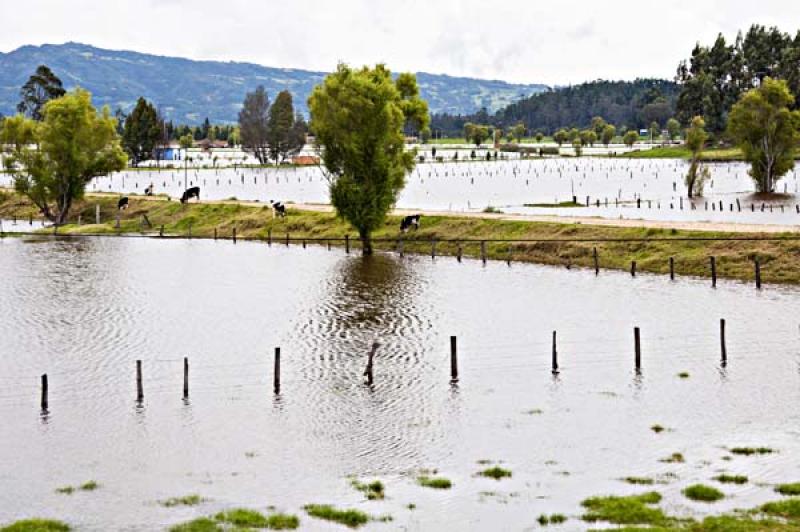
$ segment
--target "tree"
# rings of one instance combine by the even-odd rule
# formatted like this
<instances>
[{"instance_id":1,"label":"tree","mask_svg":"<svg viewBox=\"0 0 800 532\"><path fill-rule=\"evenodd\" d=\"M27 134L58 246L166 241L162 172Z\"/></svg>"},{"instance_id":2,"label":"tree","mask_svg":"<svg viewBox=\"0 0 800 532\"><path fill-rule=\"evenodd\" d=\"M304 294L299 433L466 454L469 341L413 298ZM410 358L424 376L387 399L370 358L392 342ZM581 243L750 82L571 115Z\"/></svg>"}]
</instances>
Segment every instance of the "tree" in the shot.
<instances>
[{"instance_id":1,"label":"tree","mask_svg":"<svg viewBox=\"0 0 800 532\"><path fill-rule=\"evenodd\" d=\"M540 131L536 133L535 138L537 142L537 143L541 143L544 138L544 134Z\"/></svg>"},{"instance_id":2,"label":"tree","mask_svg":"<svg viewBox=\"0 0 800 532\"><path fill-rule=\"evenodd\" d=\"M246 94L242 108L239 113L238 121L240 130L240 137L243 150L252 153L261 164L267 164L269 157L268 133L269 111L269 100L263 86L259 86L254 92Z\"/></svg>"},{"instance_id":3,"label":"tree","mask_svg":"<svg viewBox=\"0 0 800 532\"><path fill-rule=\"evenodd\" d=\"M526 129L524 123L520 122L511 128L510 133L517 142L517 143L521 143L521 142L525 135Z\"/></svg>"},{"instance_id":4,"label":"tree","mask_svg":"<svg viewBox=\"0 0 800 532\"><path fill-rule=\"evenodd\" d=\"M661 126L657 121L653 121L649 127L649 132L651 137L651 141L655 141L657 139L661 136Z\"/></svg>"},{"instance_id":5,"label":"tree","mask_svg":"<svg viewBox=\"0 0 800 532\"><path fill-rule=\"evenodd\" d=\"M603 131L607 125L606 121L600 116L597 116L591 119L591 128L599 138L601 136Z\"/></svg>"},{"instance_id":6,"label":"tree","mask_svg":"<svg viewBox=\"0 0 800 532\"><path fill-rule=\"evenodd\" d=\"M581 157L582 156L583 148L583 142L579 136L578 138L576 138L572 141L572 145L575 152L575 156L577 157Z\"/></svg>"},{"instance_id":7,"label":"tree","mask_svg":"<svg viewBox=\"0 0 800 532\"><path fill-rule=\"evenodd\" d=\"M282 90L278 95L269 110L268 128L267 135L268 149L270 158L277 164L281 163L287 159L290 150L289 141L290 132L294 124L294 111L291 93L286 90Z\"/></svg>"},{"instance_id":8,"label":"tree","mask_svg":"<svg viewBox=\"0 0 800 532\"><path fill-rule=\"evenodd\" d=\"M772 193L777 181L794 167L794 153L800 137L800 112L788 110L794 99L785 81L765 78L760 87L746 92L737 104L733 106L729 118L728 133L742 150L747 161L751 163L750 175L754 179L758 192Z\"/></svg>"},{"instance_id":9,"label":"tree","mask_svg":"<svg viewBox=\"0 0 800 532\"><path fill-rule=\"evenodd\" d=\"M569 133L564 129L559 129L553 136L553 140L557 143L559 147L569 140Z\"/></svg>"},{"instance_id":10,"label":"tree","mask_svg":"<svg viewBox=\"0 0 800 532\"><path fill-rule=\"evenodd\" d=\"M124 169L127 163L127 159L116 132L116 123L107 106L99 115L92 104L90 92L78 89L61 97L47 102L42 109L42 121L38 123L21 115L5 120L0 143L10 152L5 161L6 168L13 174L15 189L30 199L39 209L43 216L57 225L65 224L73 201L82 198L87 184L96 177Z\"/></svg>"},{"instance_id":11,"label":"tree","mask_svg":"<svg viewBox=\"0 0 800 532\"><path fill-rule=\"evenodd\" d=\"M568 131L568 139L570 142L574 142L574 140L580 138L580 132L577 128L573 128Z\"/></svg>"},{"instance_id":12,"label":"tree","mask_svg":"<svg viewBox=\"0 0 800 532\"><path fill-rule=\"evenodd\" d=\"M122 146L128 154L131 163L135 166L151 157L155 148L162 136L162 129L155 107L140 96L135 107L125 120L122 137Z\"/></svg>"},{"instance_id":13,"label":"tree","mask_svg":"<svg viewBox=\"0 0 800 532\"><path fill-rule=\"evenodd\" d=\"M413 74L401 74L395 82L385 65L355 70L341 63L335 72L327 76L323 83L315 87L308 101L311 117L310 128L323 148L322 159L330 184L331 201L339 216L350 222L358 230L364 256L373 253L371 234L384 223L386 216L405 184L405 175L415 166L415 153L404 149L404 128L408 126L420 131L429 125L428 105L421 97Z\"/></svg>"},{"instance_id":14,"label":"tree","mask_svg":"<svg viewBox=\"0 0 800 532\"><path fill-rule=\"evenodd\" d=\"M628 148L632 148L635 143L639 141L639 135L635 130L630 130L625 133L623 138L623 142Z\"/></svg>"},{"instance_id":15,"label":"tree","mask_svg":"<svg viewBox=\"0 0 800 532\"><path fill-rule=\"evenodd\" d=\"M666 123L666 127L670 140L674 141L676 139L680 136L681 128L680 122L674 118L670 118Z\"/></svg>"},{"instance_id":16,"label":"tree","mask_svg":"<svg viewBox=\"0 0 800 532\"><path fill-rule=\"evenodd\" d=\"M602 142L607 148L613 140L616 135L616 127L610 124L607 124L603 129L601 136Z\"/></svg>"},{"instance_id":17,"label":"tree","mask_svg":"<svg viewBox=\"0 0 800 532\"><path fill-rule=\"evenodd\" d=\"M479 148L485 140L489 139L489 130L488 126L469 123L464 125L464 133L466 141L473 143Z\"/></svg>"},{"instance_id":18,"label":"tree","mask_svg":"<svg viewBox=\"0 0 800 532\"><path fill-rule=\"evenodd\" d=\"M305 146L308 132L308 126L303 116L300 112L297 112L292 127L289 131L285 157L288 158L297 155L302 149Z\"/></svg>"},{"instance_id":19,"label":"tree","mask_svg":"<svg viewBox=\"0 0 800 532\"><path fill-rule=\"evenodd\" d=\"M593 147L597 139L597 135L594 130L588 129L581 132L579 137L583 146L589 146Z\"/></svg>"},{"instance_id":20,"label":"tree","mask_svg":"<svg viewBox=\"0 0 800 532\"><path fill-rule=\"evenodd\" d=\"M704 183L709 173L707 168L700 169L700 163L702 156L702 152L708 139L708 135L705 129L705 122L703 118L699 116L692 119L691 127L687 130L686 145L691 152L690 167L685 179L688 197L702 196Z\"/></svg>"},{"instance_id":21,"label":"tree","mask_svg":"<svg viewBox=\"0 0 800 532\"><path fill-rule=\"evenodd\" d=\"M18 112L37 121L42 120L42 111L45 104L50 100L62 97L66 92L60 79L45 65L40 65L35 72L22 87L20 93L21 100L17 107Z\"/></svg>"}]
</instances>

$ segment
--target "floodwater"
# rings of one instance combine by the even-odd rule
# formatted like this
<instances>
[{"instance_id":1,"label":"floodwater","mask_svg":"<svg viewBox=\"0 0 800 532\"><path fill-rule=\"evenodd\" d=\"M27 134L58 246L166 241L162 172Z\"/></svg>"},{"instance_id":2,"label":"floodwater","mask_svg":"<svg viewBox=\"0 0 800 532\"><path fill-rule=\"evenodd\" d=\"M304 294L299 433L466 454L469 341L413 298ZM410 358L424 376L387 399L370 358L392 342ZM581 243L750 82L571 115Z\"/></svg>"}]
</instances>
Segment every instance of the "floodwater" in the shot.
<instances>
[{"instance_id":1,"label":"floodwater","mask_svg":"<svg viewBox=\"0 0 800 532\"><path fill-rule=\"evenodd\" d=\"M665 479L656 486L669 512L690 517L754 506L776 498L774 483L800 481L800 364L799 289L769 285L757 292L750 283L681 279L584 270L450 259L381 254L368 260L336 250L208 241L152 240L113 237L54 241L46 239L0 239L0 523L33 516L62 518L80 530L161 530L174 523L240 506L266 511L269 506L301 516L303 530L338 530L344 527L312 519L301 511L307 503L329 503L395 518L391 523L371 523L366 530L532 530L539 514L561 512L571 518L560 530L582 530L579 501L591 495L643 492L619 479L631 475ZM713 505L689 502L679 491L693 482L708 482L721 471L749 475L750 484L721 487L728 498ZM349 485L349 476L386 483L386 501L368 501ZM431 468L453 481L453 490L437 491L416 486L416 475ZM513 478L497 481L476 476L484 459L512 470ZM197 507L162 508L156 501L196 493L208 500ZM767 445L777 452L755 457L731 456L726 447ZM458 336L460 379L450 384L449 335ZM364 384L366 356L373 341L379 341L373 387ZM272 391L273 348L282 348L282 385L279 396ZM633 369L633 328L639 326L642 334L642 372ZM101 484L97 491L62 495L54 490L92 480ZM719 318L727 319L728 365L720 365ZM550 375L550 340L558 330L560 375ZM39 375L49 374L49 410L39 412ZM135 360L143 360L144 403L135 402ZM182 357L190 359L190 399L182 401ZM685 454L686 463L660 462L675 451ZM668 428L659 435L650 430L654 423Z\"/></svg>"},{"instance_id":2,"label":"floodwater","mask_svg":"<svg viewBox=\"0 0 800 532\"><path fill-rule=\"evenodd\" d=\"M709 164L712 177L706 186L704 198L687 199L683 180L688 169L687 162L679 160L639 160L608 158L563 159L548 159L419 164L409 176L397 204L399 208L461 212L479 212L490 206L508 213L677 221L702 221L792 225L800 223L797 173L792 171L776 185L778 196L766 201L754 195L754 183L747 173L749 167L741 163ZM129 171L97 179L88 190L140 194L152 182L156 192L179 198L186 185L202 187L201 199L230 199L308 203L329 203L328 183L319 167L280 169L177 169L148 172ZM571 208L530 207L537 204L553 204L570 201L575 197L582 206L589 199L591 207ZM0 174L0 184L10 178Z\"/></svg>"}]
</instances>

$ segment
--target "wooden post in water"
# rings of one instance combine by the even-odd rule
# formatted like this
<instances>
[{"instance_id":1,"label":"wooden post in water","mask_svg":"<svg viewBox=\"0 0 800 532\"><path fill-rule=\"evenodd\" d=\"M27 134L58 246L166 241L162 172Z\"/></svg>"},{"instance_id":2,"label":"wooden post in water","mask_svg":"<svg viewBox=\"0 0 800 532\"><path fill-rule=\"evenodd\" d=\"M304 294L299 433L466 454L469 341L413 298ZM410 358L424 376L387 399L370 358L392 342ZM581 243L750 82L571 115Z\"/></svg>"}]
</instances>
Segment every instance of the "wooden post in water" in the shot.
<instances>
[{"instance_id":1,"label":"wooden post in water","mask_svg":"<svg viewBox=\"0 0 800 532\"><path fill-rule=\"evenodd\" d=\"M217 241L218 237L218 230L216 226L214 229L214 241Z\"/></svg>"},{"instance_id":2,"label":"wooden post in water","mask_svg":"<svg viewBox=\"0 0 800 532\"><path fill-rule=\"evenodd\" d=\"M634 327L635 352L635 368L638 373L641 369L641 352L640 335L640 331L639 327Z\"/></svg>"},{"instance_id":3,"label":"wooden post in water","mask_svg":"<svg viewBox=\"0 0 800 532\"><path fill-rule=\"evenodd\" d=\"M599 275L599 263L597 249L595 246L593 249L593 259L595 271L596 276Z\"/></svg>"},{"instance_id":4,"label":"wooden post in water","mask_svg":"<svg viewBox=\"0 0 800 532\"><path fill-rule=\"evenodd\" d=\"M483 263L483 265L486 265L487 259L486 243L485 241L481 241L480 243L480 247L481 259Z\"/></svg>"},{"instance_id":5,"label":"wooden post in water","mask_svg":"<svg viewBox=\"0 0 800 532\"><path fill-rule=\"evenodd\" d=\"M188 357L184 357L183 362L184 362L183 367L183 398L188 400L189 394L189 366Z\"/></svg>"},{"instance_id":6,"label":"wooden post in water","mask_svg":"<svg viewBox=\"0 0 800 532\"><path fill-rule=\"evenodd\" d=\"M290 243L290 235L287 231L285 238L285 246L288 247L289 247Z\"/></svg>"},{"instance_id":7,"label":"wooden post in water","mask_svg":"<svg viewBox=\"0 0 800 532\"><path fill-rule=\"evenodd\" d=\"M137 359L136 364L136 373L137 395L137 401L142 402L144 398L143 388L142 371L142 361Z\"/></svg>"},{"instance_id":8,"label":"wooden post in water","mask_svg":"<svg viewBox=\"0 0 800 532\"><path fill-rule=\"evenodd\" d=\"M711 274L712 280L712 288L716 287L717 276L716 271L716 260L714 256L713 255L710 259Z\"/></svg>"},{"instance_id":9,"label":"wooden post in water","mask_svg":"<svg viewBox=\"0 0 800 532\"><path fill-rule=\"evenodd\" d=\"M273 377L274 393L279 395L280 391L280 361L281 351L280 347L276 347L274 353L274 370Z\"/></svg>"},{"instance_id":10,"label":"wooden post in water","mask_svg":"<svg viewBox=\"0 0 800 532\"><path fill-rule=\"evenodd\" d=\"M761 289L761 274L760 263L758 258L755 258L755 277L756 287L757 289Z\"/></svg>"},{"instance_id":11,"label":"wooden post in water","mask_svg":"<svg viewBox=\"0 0 800 532\"><path fill-rule=\"evenodd\" d=\"M460 264L462 262L463 250L462 243L459 241L457 244L457 260Z\"/></svg>"},{"instance_id":12,"label":"wooden post in water","mask_svg":"<svg viewBox=\"0 0 800 532\"><path fill-rule=\"evenodd\" d=\"M160 227L159 233L159 237L163 237L164 235L164 226L163 223Z\"/></svg>"},{"instance_id":13,"label":"wooden post in water","mask_svg":"<svg viewBox=\"0 0 800 532\"><path fill-rule=\"evenodd\" d=\"M399 240L398 238L398 252L400 257L404 257L404 241L401 237Z\"/></svg>"},{"instance_id":14,"label":"wooden post in water","mask_svg":"<svg viewBox=\"0 0 800 532\"><path fill-rule=\"evenodd\" d=\"M552 339L552 374L558 374L559 370L557 356L557 332L553 330Z\"/></svg>"},{"instance_id":15,"label":"wooden post in water","mask_svg":"<svg viewBox=\"0 0 800 532\"><path fill-rule=\"evenodd\" d=\"M48 377L46 373L41 376L41 410L45 412L48 408Z\"/></svg>"},{"instance_id":16,"label":"wooden post in water","mask_svg":"<svg viewBox=\"0 0 800 532\"><path fill-rule=\"evenodd\" d=\"M458 379L458 373L457 350L457 336L450 336L450 350L451 382L456 382Z\"/></svg>"},{"instance_id":17,"label":"wooden post in water","mask_svg":"<svg viewBox=\"0 0 800 532\"><path fill-rule=\"evenodd\" d=\"M373 369L373 363L374 357L378 348L380 344L378 342L374 342L371 350L368 356L368 361L363 375L367 377L367 385L372 386L374 380Z\"/></svg>"},{"instance_id":18,"label":"wooden post in water","mask_svg":"<svg viewBox=\"0 0 800 532\"><path fill-rule=\"evenodd\" d=\"M674 269L674 257L670 257L669 260L670 278L673 282L675 278Z\"/></svg>"},{"instance_id":19,"label":"wooden post in water","mask_svg":"<svg viewBox=\"0 0 800 532\"><path fill-rule=\"evenodd\" d=\"M345 243L346 253L349 254L350 252L350 245L349 234L345 235Z\"/></svg>"},{"instance_id":20,"label":"wooden post in water","mask_svg":"<svg viewBox=\"0 0 800 532\"><path fill-rule=\"evenodd\" d=\"M631 264L631 273L632 277L635 277L636 275L636 261L632 261Z\"/></svg>"},{"instance_id":21,"label":"wooden post in water","mask_svg":"<svg viewBox=\"0 0 800 532\"><path fill-rule=\"evenodd\" d=\"M727 354L725 334L725 328L726 324L725 319L720 319L720 330L721 352L721 360L723 364L727 364Z\"/></svg>"}]
</instances>

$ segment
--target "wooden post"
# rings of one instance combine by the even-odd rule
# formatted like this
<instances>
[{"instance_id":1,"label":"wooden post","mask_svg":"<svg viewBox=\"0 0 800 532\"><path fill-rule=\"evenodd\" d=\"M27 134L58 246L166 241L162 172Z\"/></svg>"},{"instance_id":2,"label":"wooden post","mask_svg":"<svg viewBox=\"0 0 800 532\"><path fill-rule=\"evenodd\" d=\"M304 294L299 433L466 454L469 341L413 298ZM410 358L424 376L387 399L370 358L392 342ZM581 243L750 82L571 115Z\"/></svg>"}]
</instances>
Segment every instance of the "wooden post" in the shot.
<instances>
[{"instance_id":1,"label":"wooden post","mask_svg":"<svg viewBox=\"0 0 800 532\"><path fill-rule=\"evenodd\" d=\"M757 289L761 289L761 274L760 263L758 258L755 258L755 275L756 287Z\"/></svg>"},{"instance_id":2,"label":"wooden post","mask_svg":"<svg viewBox=\"0 0 800 532\"><path fill-rule=\"evenodd\" d=\"M144 398L143 390L142 373L142 364L141 360L136 360L136 373L137 395L137 401L142 402Z\"/></svg>"},{"instance_id":3,"label":"wooden post","mask_svg":"<svg viewBox=\"0 0 800 532\"><path fill-rule=\"evenodd\" d=\"M725 319L720 319L720 330L721 352L721 360L724 365L727 361L727 354L725 334L725 328L726 324Z\"/></svg>"},{"instance_id":4,"label":"wooden post","mask_svg":"<svg viewBox=\"0 0 800 532\"><path fill-rule=\"evenodd\" d=\"M401 237L398 241L398 248L399 256L402 257L404 256L404 241Z\"/></svg>"},{"instance_id":5,"label":"wooden post","mask_svg":"<svg viewBox=\"0 0 800 532\"><path fill-rule=\"evenodd\" d=\"M302 248L305 249L306 249L306 241L304 238L302 241Z\"/></svg>"},{"instance_id":6,"label":"wooden post","mask_svg":"<svg viewBox=\"0 0 800 532\"><path fill-rule=\"evenodd\" d=\"M100 223L100 205L98 204L96 204L95 209L95 223L99 225Z\"/></svg>"},{"instance_id":7,"label":"wooden post","mask_svg":"<svg viewBox=\"0 0 800 532\"><path fill-rule=\"evenodd\" d=\"M631 264L631 273L632 277L635 277L636 275L636 261L632 261Z\"/></svg>"},{"instance_id":8,"label":"wooden post","mask_svg":"<svg viewBox=\"0 0 800 532\"><path fill-rule=\"evenodd\" d=\"M270 229L268 229L267 241L269 246L271 247L272 243L272 230Z\"/></svg>"},{"instance_id":9,"label":"wooden post","mask_svg":"<svg viewBox=\"0 0 800 532\"><path fill-rule=\"evenodd\" d=\"M557 335L556 331L553 331L552 338L552 374L558 374L559 372L558 368L557 353Z\"/></svg>"},{"instance_id":10,"label":"wooden post","mask_svg":"<svg viewBox=\"0 0 800 532\"><path fill-rule=\"evenodd\" d=\"M237 230L235 226L232 229L232 240L235 245L237 242Z\"/></svg>"},{"instance_id":11,"label":"wooden post","mask_svg":"<svg viewBox=\"0 0 800 532\"><path fill-rule=\"evenodd\" d=\"M635 368L638 373L641 369L641 354L640 335L640 331L639 327L634 327L635 352Z\"/></svg>"},{"instance_id":12,"label":"wooden post","mask_svg":"<svg viewBox=\"0 0 800 532\"><path fill-rule=\"evenodd\" d=\"M431 258L434 259L436 258L436 240L435 238L431 240Z\"/></svg>"},{"instance_id":13,"label":"wooden post","mask_svg":"<svg viewBox=\"0 0 800 532\"><path fill-rule=\"evenodd\" d=\"M349 234L347 235L345 235L345 241L346 253L350 254L350 245Z\"/></svg>"},{"instance_id":14,"label":"wooden post","mask_svg":"<svg viewBox=\"0 0 800 532\"><path fill-rule=\"evenodd\" d=\"M121 228L120 220L121 216L120 211L118 210L116 215L115 224L115 228L116 230L120 230Z\"/></svg>"},{"instance_id":15,"label":"wooden post","mask_svg":"<svg viewBox=\"0 0 800 532\"><path fill-rule=\"evenodd\" d=\"M184 357L183 362L184 362L183 369L184 369L183 374L184 379L183 380L183 398L188 400L189 394L189 366L188 357Z\"/></svg>"},{"instance_id":16,"label":"wooden post","mask_svg":"<svg viewBox=\"0 0 800 532\"><path fill-rule=\"evenodd\" d=\"M595 272L596 276L599 275L599 263L597 249L595 246L593 249L593 257Z\"/></svg>"},{"instance_id":17,"label":"wooden post","mask_svg":"<svg viewBox=\"0 0 800 532\"><path fill-rule=\"evenodd\" d=\"M216 226L214 229L214 241L217 241L218 237L218 230Z\"/></svg>"},{"instance_id":18,"label":"wooden post","mask_svg":"<svg viewBox=\"0 0 800 532\"><path fill-rule=\"evenodd\" d=\"M462 262L463 250L462 243L458 241L457 246L457 260L460 264Z\"/></svg>"},{"instance_id":19,"label":"wooden post","mask_svg":"<svg viewBox=\"0 0 800 532\"><path fill-rule=\"evenodd\" d=\"M290 243L290 235L287 231L285 238L285 246L288 247L289 247Z\"/></svg>"},{"instance_id":20,"label":"wooden post","mask_svg":"<svg viewBox=\"0 0 800 532\"><path fill-rule=\"evenodd\" d=\"M368 356L368 361L363 375L367 377L367 385L372 386L374 380L373 369L373 363L374 357L379 346L379 342L374 342L371 350Z\"/></svg>"},{"instance_id":21,"label":"wooden post","mask_svg":"<svg viewBox=\"0 0 800 532\"><path fill-rule=\"evenodd\" d=\"M280 393L280 361L281 351L280 347L276 347L274 353L275 351L274 362L274 372L273 377L274 391L275 395Z\"/></svg>"},{"instance_id":22,"label":"wooden post","mask_svg":"<svg viewBox=\"0 0 800 532\"><path fill-rule=\"evenodd\" d=\"M670 278L673 282L675 278L674 269L674 257L670 257L669 260Z\"/></svg>"},{"instance_id":23,"label":"wooden post","mask_svg":"<svg viewBox=\"0 0 800 532\"><path fill-rule=\"evenodd\" d=\"M456 382L458 379L457 347L457 336L450 336L450 350L451 358L450 362L451 370L451 382Z\"/></svg>"},{"instance_id":24,"label":"wooden post","mask_svg":"<svg viewBox=\"0 0 800 532\"><path fill-rule=\"evenodd\" d=\"M481 260L482 258L483 265L486 265L487 259L486 242L481 240L480 244Z\"/></svg>"},{"instance_id":25,"label":"wooden post","mask_svg":"<svg viewBox=\"0 0 800 532\"><path fill-rule=\"evenodd\" d=\"M163 237L164 235L164 226L163 223L160 227L159 234L160 237Z\"/></svg>"},{"instance_id":26,"label":"wooden post","mask_svg":"<svg viewBox=\"0 0 800 532\"><path fill-rule=\"evenodd\" d=\"M716 271L716 260L714 256L713 255L710 259L711 272L712 280L712 288L716 287L717 276Z\"/></svg>"},{"instance_id":27,"label":"wooden post","mask_svg":"<svg viewBox=\"0 0 800 532\"><path fill-rule=\"evenodd\" d=\"M41 376L41 410L45 412L48 408L48 377L46 373Z\"/></svg>"}]
</instances>

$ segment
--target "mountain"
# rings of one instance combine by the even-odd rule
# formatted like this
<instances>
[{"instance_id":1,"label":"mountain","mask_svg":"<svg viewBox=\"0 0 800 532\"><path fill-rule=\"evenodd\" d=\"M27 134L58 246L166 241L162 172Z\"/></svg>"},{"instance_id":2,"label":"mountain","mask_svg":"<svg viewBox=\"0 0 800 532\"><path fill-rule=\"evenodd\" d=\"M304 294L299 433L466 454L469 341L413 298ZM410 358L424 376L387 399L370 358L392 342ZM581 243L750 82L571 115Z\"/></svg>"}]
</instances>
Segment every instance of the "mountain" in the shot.
<instances>
[{"instance_id":1,"label":"mountain","mask_svg":"<svg viewBox=\"0 0 800 532\"><path fill-rule=\"evenodd\" d=\"M294 69L275 68L240 62L199 61L127 51L114 51L71 42L59 45L25 46L8 53L0 53L0 114L13 114L19 98L19 90L39 64L46 64L61 78L67 89L80 86L91 91L96 105L107 105L129 111L139 97L143 96L161 108L166 117L177 123L197 124L207 117L215 123L236 121L244 94L262 84L272 99L282 89L291 90L297 108L305 113L307 99L313 87L323 80L325 73ZM427 99L432 113L470 114L484 107L493 112L517 100L547 89L544 84L517 85L499 81L456 77L418 72L417 77L423 97Z\"/></svg>"}]
</instances>

